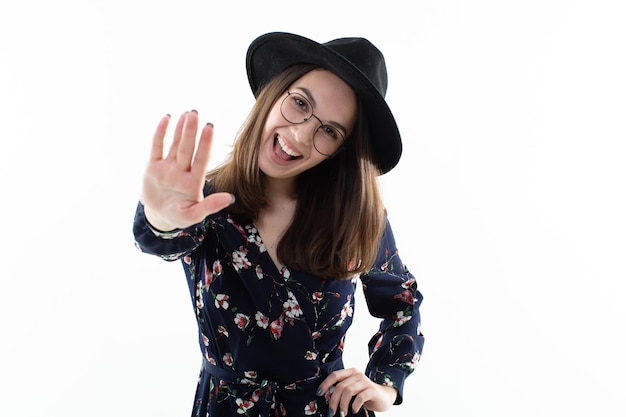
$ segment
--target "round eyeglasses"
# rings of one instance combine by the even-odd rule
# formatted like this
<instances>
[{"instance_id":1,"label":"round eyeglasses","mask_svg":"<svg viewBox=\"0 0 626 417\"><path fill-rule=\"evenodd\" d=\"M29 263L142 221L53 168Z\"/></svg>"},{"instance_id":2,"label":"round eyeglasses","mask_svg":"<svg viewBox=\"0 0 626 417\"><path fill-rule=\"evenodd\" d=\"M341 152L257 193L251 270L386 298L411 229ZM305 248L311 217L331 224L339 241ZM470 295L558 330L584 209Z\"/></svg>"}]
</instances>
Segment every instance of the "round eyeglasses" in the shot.
<instances>
[{"instance_id":1,"label":"round eyeglasses","mask_svg":"<svg viewBox=\"0 0 626 417\"><path fill-rule=\"evenodd\" d=\"M295 124L303 124L313 117L321 124L315 131L313 137L313 144L316 150L321 154L327 156L331 156L339 149L345 138L339 129L333 126L324 124L318 117L313 114L313 107L309 101L302 95L298 93L293 93L288 91L286 96L281 103L280 110L284 119L290 123Z\"/></svg>"}]
</instances>

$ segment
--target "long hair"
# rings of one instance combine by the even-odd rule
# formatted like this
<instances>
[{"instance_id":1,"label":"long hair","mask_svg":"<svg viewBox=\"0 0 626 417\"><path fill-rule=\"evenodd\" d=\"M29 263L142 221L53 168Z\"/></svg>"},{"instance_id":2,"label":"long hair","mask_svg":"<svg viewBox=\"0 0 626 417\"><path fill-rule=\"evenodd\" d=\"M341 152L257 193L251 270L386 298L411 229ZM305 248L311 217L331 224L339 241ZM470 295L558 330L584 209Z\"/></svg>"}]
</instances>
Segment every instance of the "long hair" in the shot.
<instances>
[{"instance_id":1,"label":"long hair","mask_svg":"<svg viewBox=\"0 0 626 417\"><path fill-rule=\"evenodd\" d=\"M335 155L301 174L297 179L297 201L294 217L278 243L277 254L288 268L305 272L324 278L348 279L369 269L374 262L385 221L385 216L377 180L379 173L373 161L369 132L364 114L359 104L357 120L353 131ZM298 79L307 73L320 67L303 64L292 66L265 85L258 95L255 104L237 136L232 152L222 164L206 175L212 190L234 193L237 202L228 208L230 215L240 222L253 222L268 203L267 192L267 179L258 166L259 148L266 119L276 101Z\"/></svg>"}]
</instances>

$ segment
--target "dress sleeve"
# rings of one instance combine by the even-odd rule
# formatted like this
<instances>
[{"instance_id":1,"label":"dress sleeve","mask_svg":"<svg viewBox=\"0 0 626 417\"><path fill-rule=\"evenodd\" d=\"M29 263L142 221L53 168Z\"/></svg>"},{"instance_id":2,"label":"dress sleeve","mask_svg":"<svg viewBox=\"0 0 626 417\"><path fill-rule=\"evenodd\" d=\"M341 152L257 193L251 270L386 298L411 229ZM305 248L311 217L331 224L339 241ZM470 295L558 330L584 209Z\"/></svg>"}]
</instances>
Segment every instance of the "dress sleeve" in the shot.
<instances>
[{"instance_id":1,"label":"dress sleeve","mask_svg":"<svg viewBox=\"0 0 626 417\"><path fill-rule=\"evenodd\" d=\"M174 261L188 255L202 243L206 229L204 223L197 224L184 229L177 229L172 231L164 232L158 230L149 223L146 218L143 204L139 201L135 214L133 227L133 231L136 247L144 253L150 254L158 256L167 261Z\"/></svg>"},{"instance_id":2,"label":"dress sleeve","mask_svg":"<svg viewBox=\"0 0 626 417\"><path fill-rule=\"evenodd\" d=\"M375 382L396 388L399 394L394 404L401 404L405 379L413 372L420 358L425 338L421 333L419 307L422 301L422 294L418 291L416 280L400 259L391 227L387 220L376 261L370 270L360 277L369 311L374 316L382 319L378 332L371 339L368 345L370 357L366 370L366 375Z\"/></svg>"}]
</instances>

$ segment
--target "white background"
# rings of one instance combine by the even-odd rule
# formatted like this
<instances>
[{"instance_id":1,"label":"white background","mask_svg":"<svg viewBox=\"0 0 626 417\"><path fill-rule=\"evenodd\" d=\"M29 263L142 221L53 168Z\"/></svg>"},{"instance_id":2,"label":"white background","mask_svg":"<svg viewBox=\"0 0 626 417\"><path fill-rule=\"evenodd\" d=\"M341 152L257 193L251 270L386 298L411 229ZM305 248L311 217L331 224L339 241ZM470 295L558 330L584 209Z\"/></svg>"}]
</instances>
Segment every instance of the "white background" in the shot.
<instances>
[{"instance_id":1,"label":"white background","mask_svg":"<svg viewBox=\"0 0 626 417\"><path fill-rule=\"evenodd\" d=\"M216 124L215 163L224 156L252 103L244 68L246 47L257 35L272 31L293 31L321 42L344 36L366 36L384 52L390 76L388 99L403 135L405 152L397 168L380 179L401 255L417 278L425 298L422 309L426 348L416 371L406 383L405 402L384 416L623 416L626 412L625 319L626 179L626 6L620 1L368 1L255 2L165 1L3 1L0 7L0 170L2 253L0 264L0 416L189 416L200 360L193 312L180 265L141 254L133 246L131 225L152 133L160 116L198 109L202 121ZM376 329L359 299L356 320L347 340L346 365L363 367L367 359L365 342Z\"/></svg>"}]
</instances>

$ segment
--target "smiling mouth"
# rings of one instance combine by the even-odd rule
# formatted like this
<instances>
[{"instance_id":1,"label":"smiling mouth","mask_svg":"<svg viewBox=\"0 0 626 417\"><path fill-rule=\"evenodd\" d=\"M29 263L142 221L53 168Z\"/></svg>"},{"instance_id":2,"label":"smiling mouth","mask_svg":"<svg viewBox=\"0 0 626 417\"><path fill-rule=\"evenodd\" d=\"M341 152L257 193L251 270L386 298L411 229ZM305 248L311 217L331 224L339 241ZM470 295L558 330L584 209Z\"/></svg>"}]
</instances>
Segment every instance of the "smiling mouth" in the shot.
<instances>
[{"instance_id":1,"label":"smiling mouth","mask_svg":"<svg viewBox=\"0 0 626 417\"><path fill-rule=\"evenodd\" d=\"M287 145L287 144L280 136L276 135L274 139L274 149L277 156L284 160L295 160L302 157L302 155L296 152Z\"/></svg>"}]
</instances>

